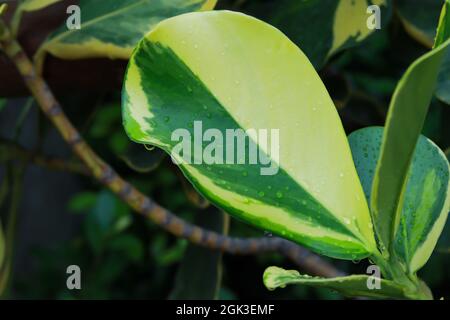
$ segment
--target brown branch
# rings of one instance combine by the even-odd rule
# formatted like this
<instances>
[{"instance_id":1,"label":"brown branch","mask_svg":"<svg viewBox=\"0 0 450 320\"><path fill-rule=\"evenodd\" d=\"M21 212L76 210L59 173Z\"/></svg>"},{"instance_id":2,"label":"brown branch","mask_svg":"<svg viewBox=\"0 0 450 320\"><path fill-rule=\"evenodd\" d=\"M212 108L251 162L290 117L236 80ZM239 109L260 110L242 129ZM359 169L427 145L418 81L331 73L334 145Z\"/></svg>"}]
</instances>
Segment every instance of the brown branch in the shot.
<instances>
[{"instance_id":1,"label":"brown branch","mask_svg":"<svg viewBox=\"0 0 450 320\"><path fill-rule=\"evenodd\" d=\"M0 43L7 55L15 64L27 86L32 93L41 109L52 122L65 140L71 147L73 151L83 162L90 171L92 176L118 196L137 212L142 214L164 229L177 237L184 238L198 245L234 254L251 254L277 251L287 256L302 268L309 272L322 276L331 277L343 274L330 264L307 250L289 241L277 238L251 238L245 239L229 237L215 232L205 230L182 220L144 195L133 186L122 178L104 161L92 150L66 116L50 89L42 77L37 74L35 68L18 43L14 40L7 40Z\"/></svg>"}]
</instances>

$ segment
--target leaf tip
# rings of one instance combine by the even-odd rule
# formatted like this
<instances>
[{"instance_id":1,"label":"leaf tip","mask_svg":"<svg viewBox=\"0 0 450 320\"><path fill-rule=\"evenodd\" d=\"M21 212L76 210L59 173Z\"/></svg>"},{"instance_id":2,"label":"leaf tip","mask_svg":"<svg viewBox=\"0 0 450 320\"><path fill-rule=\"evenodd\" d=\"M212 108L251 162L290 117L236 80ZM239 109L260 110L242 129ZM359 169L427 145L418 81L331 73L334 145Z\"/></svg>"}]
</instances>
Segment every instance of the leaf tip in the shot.
<instances>
[{"instance_id":1,"label":"leaf tip","mask_svg":"<svg viewBox=\"0 0 450 320\"><path fill-rule=\"evenodd\" d=\"M263 275L263 280L264 284L268 290L272 291L279 287L284 289L289 282L289 281L296 278L300 276L299 272L295 270L287 270L274 266L269 266L265 271Z\"/></svg>"}]
</instances>

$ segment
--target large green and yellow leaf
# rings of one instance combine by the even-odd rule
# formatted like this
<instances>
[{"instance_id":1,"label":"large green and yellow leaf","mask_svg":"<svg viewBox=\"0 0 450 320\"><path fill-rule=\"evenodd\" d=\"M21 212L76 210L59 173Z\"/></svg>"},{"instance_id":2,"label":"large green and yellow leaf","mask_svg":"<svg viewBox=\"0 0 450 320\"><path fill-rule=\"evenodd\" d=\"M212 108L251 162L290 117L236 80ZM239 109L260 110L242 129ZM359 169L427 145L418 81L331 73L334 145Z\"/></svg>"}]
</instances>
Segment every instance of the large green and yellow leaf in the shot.
<instances>
[{"instance_id":1,"label":"large green and yellow leaf","mask_svg":"<svg viewBox=\"0 0 450 320\"><path fill-rule=\"evenodd\" d=\"M197 136L194 149L189 148L183 156L172 154L186 176L205 197L232 215L253 225L304 245L322 254L343 259L352 259L365 257L376 251L368 207L352 159L345 133L333 103L323 83L303 52L276 28L247 15L226 11L214 11L202 13L190 13L163 21L139 43L130 60L124 81L123 98L123 124L130 138L139 143L155 145L170 153L180 144L172 139L172 133L179 128L185 129L191 138ZM226 143L220 140L220 136L226 137L227 130L249 130L246 147L256 146L264 157L269 158L274 174L262 175L262 169L271 170L266 166L250 164L248 151L239 159L241 164L222 164L188 163L188 158L201 159L202 151L218 142L226 152ZM278 156L268 144L262 143L256 132L263 129L279 131ZM207 142L201 140L202 132L213 128L216 135ZM231 151L237 148L237 143L228 141Z\"/></svg>"},{"instance_id":2,"label":"large green and yellow leaf","mask_svg":"<svg viewBox=\"0 0 450 320\"><path fill-rule=\"evenodd\" d=\"M399 82L391 100L382 142L381 152L375 172L371 195L371 211L378 238L386 249L392 248L392 244L399 222L406 188L407 176L415 148L423 126L431 100L435 90L438 75L444 57L450 45L450 39L444 43L416 60L408 69Z\"/></svg>"},{"instance_id":3,"label":"large green and yellow leaf","mask_svg":"<svg viewBox=\"0 0 450 320\"><path fill-rule=\"evenodd\" d=\"M395 235L395 252L406 264L410 273L414 273L426 263L433 251L445 225L450 207L450 192L449 163L444 153L430 140L421 135L413 155L412 163L406 176L407 180L400 212L400 223ZM349 140L356 167L368 201L370 201L370 192L377 161L379 157L384 128L378 127L370 127L356 131L349 136Z\"/></svg>"},{"instance_id":4,"label":"large green and yellow leaf","mask_svg":"<svg viewBox=\"0 0 450 320\"><path fill-rule=\"evenodd\" d=\"M332 278L327 278L315 277L301 274L295 270L287 270L277 267L268 267L264 273L263 278L264 284L269 290L273 290L277 288L283 288L287 285L298 284L316 287L322 287L337 291L346 296L352 297L364 296L378 298L397 298L401 299L406 297L402 288L392 281L383 279L375 279L380 282L380 288L369 289L368 282L371 282L373 276L363 275L355 275Z\"/></svg>"},{"instance_id":5,"label":"large green and yellow leaf","mask_svg":"<svg viewBox=\"0 0 450 320\"><path fill-rule=\"evenodd\" d=\"M346 48L352 47L364 40L377 29L369 29L367 25L368 19L370 23L371 13L366 11L370 5L378 5L381 10L381 20L383 27L388 22L391 14L391 0L359 0L355 1L343 0L311 0L307 1L289 0L278 1L272 13L273 18L268 21L281 30L302 49L311 61L316 67L320 67L326 60L334 54Z\"/></svg>"},{"instance_id":6,"label":"large green and yellow leaf","mask_svg":"<svg viewBox=\"0 0 450 320\"><path fill-rule=\"evenodd\" d=\"M77 59L99 57L104 57L112 59L128 59L138 41L156 25L161 20L184 13L193 11L212 10L216 4L216 0L117 0L111 1L81 0L79 4L82 15L80 29L68 29L65 24L55 31L39 49L36 54L35 58L38 68L42 69L45 56L48 53L62 59Z\"/></svg>"}]
</instances>

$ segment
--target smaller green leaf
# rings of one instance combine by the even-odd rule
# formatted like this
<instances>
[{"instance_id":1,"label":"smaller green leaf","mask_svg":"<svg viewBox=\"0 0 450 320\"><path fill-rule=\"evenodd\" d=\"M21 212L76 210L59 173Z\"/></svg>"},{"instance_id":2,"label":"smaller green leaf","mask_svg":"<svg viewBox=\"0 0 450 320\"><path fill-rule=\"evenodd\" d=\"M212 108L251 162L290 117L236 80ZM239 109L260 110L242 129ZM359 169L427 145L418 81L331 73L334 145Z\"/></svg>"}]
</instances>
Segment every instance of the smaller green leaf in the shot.
<instances>
[{"instance_id":1,"label":"smaller green leaf","mask_svg":"<svg viewBox=\"0 0 450 320\"><path fill-rule=\"evenodd\" d=\"M82 193L75 202L72 202L72 209L84 211L87 210L88 212L84 222L84 231L91 247L94 251L98 253L105 248L106 240L108 240L111 235L116 235L128 227L131 223L130 211L128 207L111 193L103 190L97 194L87 193Z\"/></svg>"},{"instance_id":2,"label":"smaller green leaf","mask_svg":"<svg viewBox=\"0 0 450 320\"><path fill-rule=\"evenodd\" d=\"M295 284L299 284L316 287L322 287L337 291L346 296L354 297L357 296L364 296L378 298L406 298L402 288L393 282L385 279L376 279L380 281L380 289L369 289L368 284L372 281L374 281L374 276L362 275L354 275L332 278L327 278L315 277L301 274L295 270L286 270L275 266L271 266L265 270L263 277L264 284L269 290L273 290L279 287L283 289L286 285Z\"/></svg>"},{"instance_id":3,"label":"smaller green leaf","mask_svg":"<svg viewBox=\"0 0 450 320\"><path fill-rule=\"evenodd\" d=\"M85 213L92 208L95 204L97 197L97 193L91 192L82 192L77 194L71 198L68 204L68 209L73 212L76 213Z\"/></svg>"},{"instance_id":4,"label":"smaller green leaf","mask_svg":"<svg viewBox=\"0 0 450 320\"><path fill-rule=\"evenodd\" d=\"M142 242L135 236L131 234L123 234L110 240L108 244L108 249L119 252L125 257L133 262L139 262L143 258L144 254L144 248Z\"/></svg>"},{"instance_id":5,"label":"smaller green leaf","mask_svg":"<svg viewBox=\"0 0 450 320\"><path fill-rule=\"evenodd\" d=\"M169 244L168 238L164 235L157 238L152 242L150 249L154 259L158 265L165 267L169 266L180 261L182 258L188 244L185 239L177 239L174 244Z\"/></svg>"},{"instance_id":6,"label":"smaller green leaf","mask_svg":"<svg viewBox=\"0 0 450 320\"><path fill-rule=\"evenodd\" d=\"M436 93L437 98L446 103L450 105L450 50L448 50L444 60L438 79L438 83ZM450 0L447 0L443 8L441 13L440 20L435 41L435 48L450 38Z\"/></svg>"},{"instance_id":7,"label":"smaller green leaf","mask_svg":"<svg viewBox=\"0 0 450 320\"><path fill-rule=\"evenodd\" d=\"M445 42L450 37L450 21L449 17L450 7L450 1L446 0L443 7L443 0L430 0L426 1L420 0L397 0L397 10L406 30L411 36L424 45L431 48L434 41L434 48ZM450 49L442 66L438 81L438 86L436 92L436 96L445 103L450 104ZM438 16L441 11L440 18Z\"/></svg>"},{"instance_id":8,"label":"smaller green leaf","mask_svg":"<svg viewBox=\"0 0 450 320\"><path fill-rule=\"evenodd\" d=\"M371 209L376 231L381 242L387 249L391 248L400 218L403 196L406 187L407 175L415 148L423 126L436 85L437 79L442 62L447 50L450 46L450 39L446 42L416 60L407 70L398 84L391 101L385 127L380 156L375 173L371 194Z\"/></svg>"},{"instance_id":9,"label":"smaller green leaf","mask_svg":"<svg viewBox=\"0 0 450 320\"><path fill-rule=\"evenodd\" d=\"M442 9L441 13L437 30L436 37L434 43L434 47L437 47L442 44L448 39L450 38L450 0L446 0L446 1Z\"/></svg>"},{"instance_id":10,"label":"smaller green leaf","mask_svg":"<svg viewBox=\"0 0 450 320\"><path fill-rule=\"evenodd\" d=\"M129 214L125 215L123 215L117 218L117 219L112 229L112 232L115 233L119 233L121 232L131 225L132 221L131 215Z\"/></svg>"},{"instance_id":11,"label":"smaller green leaf","mask_svg":"<svg viewBox=\"0 0 450 320\"><path fill-rule=\"evenodd\" d=\"M433 40L436 34L436 28L440 10L442 7L443 0L396 0L396 6L397 12L404 26L407 33L416 40L429 48L433 45Z\"/></svg>"},{"instance_id":12,"label":"smaller green leaf","mask_svg":"<svg viewBox=\"0 0 450 320\"><path fill-rule=\"evenodd\" d=\"M407 176L406 186L404 191L402 204L400 208L400 223L396 232L394 248L397 256L402 260L412 275L425 264L432 253L444 226L450 206L449 164L443 152L430 140L420 135ZM366 197L370 202L370 191L377 161L380 151L383 128L379 127L368 127L354 132L348 137L354 160Z\"/></svg>"},{"instance_id":13,"label":"smaller green leaf","mask_svg":"<svg viewBox=\"0 0 450 320\"><path fill-rule=\"evenodd\" d=\"M441 68L441 71L438 78L438 83L436 91L436 97L443 102L449 105L450 105L450 50L446 50L448 51Z\"/></svg>"}]
</instances>

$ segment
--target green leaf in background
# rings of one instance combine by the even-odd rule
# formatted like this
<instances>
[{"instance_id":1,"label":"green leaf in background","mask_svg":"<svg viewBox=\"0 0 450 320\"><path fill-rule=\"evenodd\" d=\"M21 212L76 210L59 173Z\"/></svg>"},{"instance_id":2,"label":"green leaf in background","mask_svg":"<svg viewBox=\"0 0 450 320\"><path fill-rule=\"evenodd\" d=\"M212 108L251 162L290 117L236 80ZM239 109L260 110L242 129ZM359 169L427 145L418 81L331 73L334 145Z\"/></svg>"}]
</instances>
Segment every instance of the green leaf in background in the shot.
<instances>
[{"instance_id":1,"label":"green leaf in background","mask_svg":"<svg viewBox=\"0 0 450 320\"><path fill-rule=\"evenodd\" d=\"M166 235L162 235L164 236L156 237L153 241L150 248L151 253L156 263L161 266L166 267L179 262L181 260L188 245L188 242L184 239L177 239L174 244L170 241Z\"/></svg>"},{"instance_id":2,"label":"green leaf in background","mask_svg":"<svg viewBox=\"0 0 450 320\"><path fill-rule=\"evenodd\" d=\"M434 43L434 47L437 47L442 44L448 39L450 38L450 0L446 0L444 5L441 11L441 13Z\"/></svg>"},{"instance_id":3,"label":"green leaf in background","mask_svg":"<svg viewBox=\"0 0 450 320\"><path fill-rule=\"evenodd\" d=\"M440 253L441 254L450 254L450 219L447 218L447 221L444 228L441 236L436 246L436 252Z\"/></svg>"},{"instance_id":4,"label":"green leaf in background","mask_svg":"<svg viewBox=\"0 0 450 320\"><path fill-rule=\"evenodd\" d=\"M395 236L395 252L406 264L410 273L414 273L425 264L431 255L445 224L450 206L450 195L449 164L443 152L430 140L421 135L415 149L411 165L408 172L401 210L400 223ZM370 202L370 192L377 161L379 157L384 128L378 127L369 127L354 132L349 136L349 140L357 170L367 198Z\"/></svg>"},{"instance_id":5,"label":"green leaf in background","mask_svg":"<svg viewBox=\"0 0 450 320\"><path fill-rule=\"evenodd\" d=\"M3 3L4 4L0 4L0 17L5 11L6 13L7 5Z\"/></svg>"},{"instance_id":6,"label":"green leaf in background","mask_svg":"<svg viewBox=\"0 0 450 320\"><path fill-rule=\"evenodd\" d=\"M178 300L193 299L217 299L221 285L222 277L222 252L216 251L212 251L207 248L197 246L193 244L189 244L179 267L175 281L175 285L170 295L170 299ZM206 211L202 211L198 213L196 224L206 229L215 231L222 234L227 234L228 230L228 217L223 213L214 208Z\"/></svg>"},{"instance_id":7,"label":"green leaf in background","mask_svg":"<svg viewBox=\"0 0 450 320\"><path fill-rule=\"evenodd\" d=\"M152 171L158 167L164 159L166 155L161 149L154 148L156 149L149 150L140 144L133 143L129 143L126 152L119 156L130 168L137 172L143 173L147 173Z\"/></svg>"},{"instance_id":8,"label":"green leaf in background","mask_svg":"<svg viewBox=\"0 0 450 320\"><path fill-rule=\"evenodd\" d=\"M121 234L116 237L112 238L108 243L108 249L117 252L122 256L133 262L138 262L143 259L144 253L144 247L141 241L135 235L129 234Z\"/></svg>"},{"instance_id":9,"label":"green leaf in background","mask_svg":"<svg viewBox=\"0 0 450 320\"><path fill-rule=\"evenodd\" d=\"M25 11L33 11L40 10L57 2L61 1L63 0L25 0L24 2L23 0L19 6L20 10Z\"/></svg>"},{"instance_id":10,"label":"green leaf in background","mask_svg":"<svg viewBox=\"0 0 450 320\"><path fill-rule=\"evenodd\" d=\"M76 213L84 213L90 209L94 206L98 196L98 194L93 192L80 192L72 197L69 202L68 205L68 209Z\"/></svg>"},{"instance_id":11,"label":"green leaf in background","mask_svg":"<svg viewBox=\"0 0 450 320\"><path fill-rule=\"evenodd\" d=\"M63 1L61 0L25 0L20 2L16 9L14 13L13 19L11 21L11 28L13 35L17 34L20 24L23 12L30 12L40 10L58 2Z\"/></svg>"},{"instance_id":12,"label":"green leaf in background","mask_svg":"<svg viewBox=\"0 0 450 320\"><path fill-rule=\"evenodd\" d=\"M397 12L407 32L417 41L430 48L433 46L434 40L439 19L439 16L444 0L397 0L395 3Z\"/></svg>"},{"instance_id":13,"label":"green leaf in background","mask_svg":"<svg viewBox=\"0 0 450 320\"><path fill-rule=\"evenodd\" d=\"M436 47L445 42L450 37L450 1L448 0L433 0L400 0L396 2L397 10L406 30L411 36L424 45L430 48L434 46ZM438 79L438 83L436 91L436 96L445 103L450 104L450 50L448 50L446 58L444 59Z\"/></svg>"},{"instance_id":14,"label":"green leaf in background","mask_svg":"<svg viewBox=\"0 0 450 320\"><path fill-rule=\"evenodd\" d=\"M175 129L184 128L192 138L196 121L202 121L203 130L214 129L225 137L226 130L279 129L279 157L269 151L268 145L259 144L260 152L273 163L268 169L278 167L271 175L261 175L261 166L250 164L248 151L242 164L199 164L183 162L180 156L175 154L184 174L205 197L232 215L253 225L306 246L322 254L343 259L359 259L371 255L376 249L369 211L352 159L346 136L334 105L320 78L303 52L277 29L259 20L243 14L229 11L213 11L187 14L163 21L140 42L133 54L125 77L123 95L123 123L128 136L134 141L159 147L169 153L179 143L170 139ZM189 149L184 156L184 160L193 155L196 160L203 155ZM246 146L257 145L257 137L249 135ZM203 150L209 144L202 142Z\"/></svg>"},{"instance_id":15,"label":"green leaf in background","mask_svg":"<svg viewBox=\"0 0 450 320\"><path fill-rule=\"evenodd\" d=\"M112 237L117 235L124 231L132 222L131 213L127 206L110 192L104 190L97 193L89 192L83 192L74 196L69 203L68 208L75 213L86 213L84 224L84 231L91 247L94 252L98 253L103 250Z\"/></svg>"},{"instance_id":16,"label":"green leaf in background","mask_svg":"<svg viewBox=\"0 0 450 320\"><path fill-rule=\"evenodd\" d=\"M438 99L450 105L450 50L447 50L447 54L442 65L440 74L439 75L438 80L438 84L436 92L436 95Z\"/></svg>"},{"instance_id":17,"label":"green leaf in background","mask_svg":"<svg viewBox=\"0 0 450 320\"><path fill-rule=\"evenodd\" d=\"M0 112L6 107L7 101L6 99L2 98L0 98Z\"/></svg>"},{"instance_id":18,"label":"green leaf in background","mask_svg":"<svg viewBox=\"0 0 450 320\"><path fill-rule=\"evenodd\" d=\"M437 79L442 61L450 44L450 39L448 41L419 58L410 66L399 82L391 100L382 142L381 153L376 169L371 194L371 211L376 231L382 245L388 249L392 248L392 244L400 219L403 201L406 188L407 176L417 142L420 135L435 88Z\"/></svg>"},{"instance_id":19,"label":"green leaf in background","mask_svg":"<svg viewBox=\"0 0 450 320\"><path fill-rule=\"evenodd\" d=\"M371 276L365 275L355 275L332 278L327 278L315 277L307 275L301 275L297 270L287 270L273 266L266 269L263 276L263 280L265 285L269 290L273 290L279 287L283 288L287 285L296 284L306 285L316 287L322 287L337 291L347 296L353 297L362 296L378 298L405 298L405 295L401 287L391 281L383 279L379 279L381 287L380 289L368 289L368 281L371 281Z\"/></svg>"},{"instance_id":20,"label":"green leaf in background","mask_svg":"<svg viewBox=\"0 0 450 320\"><path fill-rule=\"evenodd\" d=\"M302 49L311 61L317 68L321 67L328 58L337 52L356 45L365 39L377 29L372 30L367 27L367 21L371 15L367 11L368 6L374 4L380 6L382 26L384 26L389 19L391 14L391 0L359 0L355 1L341 0L312 0L308 1L288 0L283 1L279 1L274 9L273 18L268 21L281 30Z\"/></svg>"},{"instance_id":21,"label":"green leaf in background","mask_svg":"<svg viewBox=\"0 0 450 320\"><path fill-rule=\"evenodd\" d=\"M77 59L99 57L114 59L128 59L137 42L159 22L169 17L192 11L212 10L216 4L216 0L119 0L109 1L87 0L81 0L79 4L82 13L81 28L70 30L65 24L55 31L39 49L35 55L35 59L38 69L42 71L45 55L49 53L61 59Z\"/></svg>"},{"instance_id":22,"label":"green leaf in background","mask_svg":"<svg viewBox=\"0 0 450 320\"><path fill-rule=\"evenodd\" d=\"M447 50L447 54L444 60L438 79L438 84L436 92L436 96L442 101L450 105L450 50ZM445 4L442 10L436 38L435 43L435 47L440 45L450 38L450 0L446 0Z\"/></svg>"}]
</instances>

